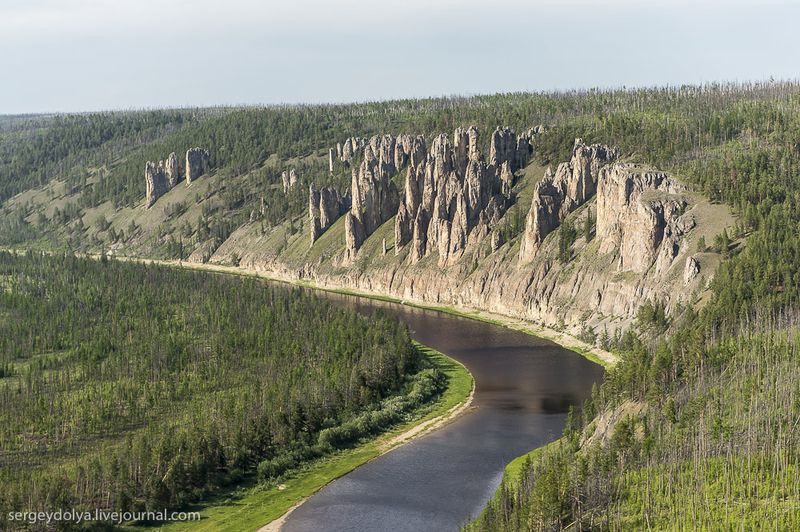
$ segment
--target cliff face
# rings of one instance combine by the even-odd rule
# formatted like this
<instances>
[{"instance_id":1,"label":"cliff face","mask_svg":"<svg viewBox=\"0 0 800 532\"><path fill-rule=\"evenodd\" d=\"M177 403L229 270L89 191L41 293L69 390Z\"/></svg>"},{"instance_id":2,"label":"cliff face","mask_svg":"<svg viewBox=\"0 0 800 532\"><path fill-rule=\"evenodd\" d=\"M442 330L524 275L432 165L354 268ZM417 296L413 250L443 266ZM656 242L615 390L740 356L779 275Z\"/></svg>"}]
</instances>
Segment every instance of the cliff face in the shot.
<instances>
[{"instance_id":1,"label":"cliff face","mask_svg":"<svg viewBox=\"0 0 800 532\"><path fill-rule=\"evenodd\" d=\"M312 184L309 188L309 206L308 211L309 215L311 243L312 245L319 237L323 233L345 212L350 208L351 199L348 192L343 197L334 187L324 187L319 190Z\"/></svg>"},{"instance_id":2,"label":"cliff face","mask_svg":"<svg viewBox=\"0 0 800 532\"><path fill-rule=\"evenodd\" d=\"M145 207L150 208L160 196L167 192L168 188L168 183L163 162L163 160L157 164L153 162L147 161L145 167L145 182L146 188Z\"/></svg>"},{"instance_id":3,"label":"cliff face","mask_svg":"<svg viewBox=\"0 0 800 532\"><path fill-rule=\"evenodd\" d=\"M527 164L535 131L520 134L498 127L488 139L488 157L482 156L479 132L474 128L457 128L451 136L384 135L357 142L348 138L341 148L363 142L363 157L351 156L352 205L334 190L310 190L308 224L313 243L309 250L306 237L296 241L277 228L274 237L260 233L252 224L241 227L210 258L225 264L234 253L244 266L287 277L310 279L322 285L367 290L425 303L477 308L531 320L575 334L589 330L613 332L632 323L640 306L647 300L661 299L669 312L678 303L690 304L704 291L721 259L716 253L696 252L699 237L709 241L733 220L726 206L712 205L667 173L621 161L617 150L576 140L570 159L558 165L555 172ZM566 221L581 229L589 217L590 232L578 231L566 257L559 250L559 227ZM517 234L508 229L520 211L528 213L524 229ZM323 230L334 231L334 237L317 240Z\"/></svg>"},{"instance_id":4,"label":"cliff face","mask_svg":"<svg viewBox=\"0 0 800 532\"><path fill-rule=\"evenodd\" d=\"M687 189L666 174L654 171L643 171L631 165L616 164L601 171L597 200L597 236L601 242L600 253L616 253L618 270L644 274L654 265L656 275L667 271L678 254L685 236L695 225L693 215L684 213L689 203L682 195Z\"/></svg>"},{"instance_id":5,"label":"cliff face","mask_svg":"<svg viewBox=\"0 0 800 532\"><path fill-rule=\"evenodd\" d=\"M568 215L589 200L596 192L600 168L617 158L617 151L601 145L586 146L581 139L576 139L570 161L560 164L555 173L548 169L544 177L536 186L531 206L526 219L526 224L519 255L521 261L528 261L533 258L547 235L559 226Z\"/></svg>"},{"instance_id":6,"label":"cliff face","mask_svg":"<svg viewBox=\"0 0 800 532\"><path fill-rule=\"evenodd\" d=\"M186 180L187 184L191 184L196 179L207 172L209 168L210 155L208 151L197 147L187 150L185 158L186 162L185 166L186 170Z\"/></svg>"},{"instance_id":7,"label":"cliff face","mask_svg":"<svg viewBox=\"0 0 800 532\"><path fill-rule=\"evenodd\" d=\"M364 147L364 156L360 165L352 170L352 183L351 187L352 201L350 211L345 214L345 261L352 262L365 239L397 212L399 200L397 188L390 178L396 173L394 158L396 140L390 134L379 137L372 137Z\"/></svg>"},{"instance_id":8,"label":"cliff face","mask_svg":"<svg viewBox=\"0 0 800 532\"><path fill-rule=\"evenodd\" d=\"M352 137L336 146L341 159L349 163L354 160L353 152L362 142L364 153L360 165L352 170L352 205L345 222L345 263L352 263L366 238L391 217L395 217L395 254L399 255L405 246L409 249L408 260L412 264L429 255L436 255L441 266L457 261L469 246L479 244L489 233L511 203L514 171L527 162L533 152L530 143L532 131L518 137L512 129L498 127L491 136L489 164L480 154L478 130L474 127L456 129L452 138L444 134L433 137L429 150L424 136L404 134L395 138L391 135L375 136L365 141ZM401 190L392 178L404 169L406 173Z\"/></svg>"},{"instance_id":9,"label":"cliff face","mask_svg":"<svg viewBox=\"0 0 800 532\"><path fill-rule=\"evenodd\" d=\"M458 260L469 246L476 246L487 236L492 226L496 225L512 201L513 169L529 158L532 150L527 138L520 138L510 129L497 129L491 136L490 158L491 164L486 164L479 150L479 133L475 127L455 129L452 142L448 136L443 134L434 138L429 152L425 148L424 138L418 137L409 141L412 147L405 179L404 196L395 220L395 253L399 254L403 246L410 244L409 262L413 264L428 255L437 255L439 266L445 266Z\"/></svg>"}]
</instances>

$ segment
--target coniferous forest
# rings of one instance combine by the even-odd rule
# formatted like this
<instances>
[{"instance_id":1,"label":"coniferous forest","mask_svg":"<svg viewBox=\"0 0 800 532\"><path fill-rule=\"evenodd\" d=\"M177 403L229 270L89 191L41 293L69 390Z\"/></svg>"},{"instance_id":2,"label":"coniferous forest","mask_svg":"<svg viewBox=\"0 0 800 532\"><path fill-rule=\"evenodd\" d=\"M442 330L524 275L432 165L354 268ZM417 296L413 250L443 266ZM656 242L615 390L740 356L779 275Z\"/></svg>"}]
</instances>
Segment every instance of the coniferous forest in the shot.
<instances>
[{"instance_id":1,"label":"coniferous forest","mask_svg":"<svg viewBox=\"0 0 800 532\"><path fill-rule=\"evenodd\" d=\"M327 150L346 137L390 133L438 134L475 123L485 133L502 124L522 130L541 123L545 130L532 140L534 163L545 166L568 160L576 137L619 147L626 159L668 170L709 201L731 207L736 226L696 245L698 254L713 248L723 259L702 299L666 310L657 300L642 306L632 327L610 338L594 334L592 340L620 358L579 414L572 416L562 440L529 456L518 473L508 479L470 530L696 529L797 529L800 525L800 359L797 315L800 291L800 84L793 81L621 90L507 94L336 105L196 109L55 116L0 117L0 243L5 246L93 251L135 243L143 230L134 223L109 229L111 216L142 204L144 163L196 145L210 149L214 182L198 216L187 225L163 223L149 256L186 259L185 245L214 240L217 247L245 223L261 224L261 233L307 216L308 184L348 186L349 171L327 172ZM300 292L267 287L256 282L112 260L93 262L62 253L54 255L1 253L0 258L0 468L3 504L17 508L179 506L249 473L271 480L303 461L328 453L386 425L393 416L436 394L443 384L435 371L423 369L403 326L383 316L369 321ZM55 179L67 190L58 207L42 209L25 195ZM573 241L592 230L590 222L559 231L559 261L569 266ZM297 165L303 185L285 194L280 188L281 164ZM92 226L83 213L102 204L113 214ZM512 246L520 234L518 224L504 236ZM508 210L522 219L530 204ZM194 206L173 205L178 214ZM261 219L250 215L263 204ZM597 428L614 425L607 435Z\"/></svg>"},{"instance_id":2,"label":"coniferous forest","mask_svg":"<svg viewBox=\"0 0 800 532\"><path fill-rule=\"evenodd\" d=\"M0 508L17 510L116 508L124 510L181 507L249 474L269 482L301 464L383 430L438 393L443 384L440 373L424 368L403 324L380 314L369 318L333 306L301 290L266 285L260 281L159 266L77 258L71 254L0 254Z\"/></svg>"}]
</instances>

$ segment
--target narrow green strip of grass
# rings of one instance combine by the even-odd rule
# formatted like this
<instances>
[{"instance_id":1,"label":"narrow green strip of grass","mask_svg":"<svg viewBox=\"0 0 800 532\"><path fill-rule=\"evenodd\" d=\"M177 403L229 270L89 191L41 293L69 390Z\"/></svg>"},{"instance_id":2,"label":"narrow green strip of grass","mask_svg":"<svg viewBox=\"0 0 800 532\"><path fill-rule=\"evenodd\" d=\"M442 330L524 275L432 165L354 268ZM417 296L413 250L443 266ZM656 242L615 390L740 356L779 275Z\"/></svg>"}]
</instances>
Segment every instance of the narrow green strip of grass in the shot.
<instances>
[{"instance_id":1,"label":"narrow green strip of grass","mask_svg":"<svg viewBox=\"0 0 800 532\"><path fill-rule=\"evenodd\" d=\"M197 505L186 510L201 512L200 522L174 522L159 528L169 530L230 531L255 530L281 516L303 499L312 495L330 482L344 475L386 451L391 440L401 434L424 422L446 414L452 409L465 402L471 394L474 384L472 375L463 365L451 358L426 346L414 343L431 364L447 376L447 387L435 402L418 409L414 419L399 425L376 438L358 446L309 463L279 485L260 485L254 479L236 489L228 491L203 504ZM146 527L127 527L133 529Z\"/></svg>"}]
</instances>

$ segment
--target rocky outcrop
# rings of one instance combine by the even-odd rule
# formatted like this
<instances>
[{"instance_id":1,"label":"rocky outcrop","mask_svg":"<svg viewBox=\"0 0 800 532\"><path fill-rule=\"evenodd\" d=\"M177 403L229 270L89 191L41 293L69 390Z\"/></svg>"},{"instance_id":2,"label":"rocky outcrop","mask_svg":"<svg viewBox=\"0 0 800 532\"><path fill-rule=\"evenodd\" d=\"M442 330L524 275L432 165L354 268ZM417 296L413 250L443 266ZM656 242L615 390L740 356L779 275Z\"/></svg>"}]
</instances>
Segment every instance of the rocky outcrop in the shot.
<instances>
[{"instance_id":1,"label":"rocky outcrop","mask_svg":"<svg viewBox=\"0 0 800 532\"><path fill-rule=\"evenodd\" d=\"M391 178L396 172L394 152L396 141L391 135L373 136L364 147L364 156L360 165L352 170L352 184L351 188L352 202L345 225L345 238L346 242L345 261L353 261L364 240L386 221L396 213L399 205L399 195L396 187Z\"/></svg>"},{"instance_id":2,"label":"rocky outcrop","mask_svg":"<svg viewBox=\"0 0 800 532\"><path fill-rule=\"evenodd\" d=\"M153 162L147 161L145 167L145 176L146 190L145 207L149 208L155 203L158 198L168 191L168 185L163 162L157 164Z\"/></svg>"},{"instance_id":3,"label":"rocky outcrop","mask_svg":"<svg viewBox=\"0 0 800 532\"><path fill-rule=\"evenodd\" d=\"M479 244L512 202L512 188L515 182L510 159L495 166L487 165L481 156L478 144L479 137L477 128L473 127L455 129L452 139L444 133L434 137L428 153L420 136L415 139L406 174L402 202L395 220L395 253L399 254L402 247L410 243L409 260L412 264L431 254L438 254L438 263L442 266L456 262L469 246ZM516 137L512 130L499 130L501 139L507 137L516 146ZM511 159L515 158L515 149L509 152Z\"/></svg>"},{"instance_id":4,"label":"rocky outcrop","mask_svg":"<svg viewBox=\"0 0 800 532\"><path fill-rule=\"evenodd\" d=\"M542 180L535 186L532 203L527 217L519 255L520 261L528 261L533 258L547 235L558 227L566 216L582 205L595 194L601 168L616 159L618 155L616 150L597 144L588 146L580 139L576 139L574 145L570 161L560 164L554 174L549 167Z\"/></svg>"},{"instance_id":5,"label":"rocky outcrop","mask_svg":"<svg viewBox=\"0 0 800 532\"><path fill-rule=\"evenodd\" d=\"M355 258L358 250L363 243L366 237L361 223L352 212L348 211L345 215L345 261L353 261Z\"/></svg>"},{"instance_id":6,"label":"rocky outcrop","mask_svg":"<svg viewBox=\"0 0 800 532\"><path fill-rule=\"evenodd\" d=\"M663 172L644 170L634 165L618 163L602 169L598 185L597 202L597 236L601 242L600 253L617 253L619 270L643 273L655 265L657 273L666 271L679 252L682 238L695 224L691 215L684 216L688 201L680 194L687 192L683 186Z\"/></svg>"},{"instance_id":7,"label":"rocky outcrop","mask_svg":"<svg viewBox=\"0 0 800 532\"><path fill-rule=\"evenodd\" d=\"M180 180L180 172L178 164L178 160L175 152L171 152L164 165L167 182L169 187L171 188L176 186Z\"/></svg>"},{"instance_id":8,"label":"rocky outcrop","mask_svg":"<svg viewBox=\"0 0 800 532\"><path fill-rule=\"evenodd\" d=\"M339 144L342 148L337 148L337 152L342 162L348 165L351 163L356 153L365 146L365 139L358 137L348 137L344 142Z\"/></svg>"},{"instance_id":9,"label":"rocky outcrop","mask_svg":"<svg viewBox=\"0 0 800 532\"><path fill-rule=\"evenodd\" d=\"M688 257L685 264L683 278L685 286L689 284L700 274L700 264L696 257Z\"/></svg>"},{"instance_id":10,"label":"rocky outcrop","mask_svg":"<svg viewBox=\"0 0 800 532\"><path fill-rule=\"evenodd\" d=\"M365 209L349 209L344 215L346 253L373 254L351 269L336 256L306 255L264 248L262 233L250 223L240 229L215 254L213 261L225 262L235 252L242 261L286 277L310 279L320 285L369 291L436 306L449 305L486 310L561 328L573 334L594 330L598 337L628 329L644 301L662 300L668 314L679 304L694 304L694 295L705 289L722 257L709 251L693 256L699 237L708 238L735 223L727 206L707 202L695 194L687 194L673 176L638 166L618 162L615 151L577 141L573 155L537 186L542 223L551 221L556 229L568 213L577 228L594 219L594 238L588 241L580 236L573 242L569 262L561 262L558 236L542 226L540 247L530 261L518 262L518 243L524 237L513 233L506 194L511 160L494 169L479 154L465 157L463 132L432 138L417 165L405 146L414 139L396 138L394 166L401 174L394 179L398 182L394 254L385 232L365 247ZM367 181L360 167L353 169L358 180L372 183L372 198L389 185L378 177L377 161L369 163L373 177ZM404 168L398 149L407 157ZM533 179L528 168L525 179Z\"/></svg>"},{"instance_id":11,"label":"rocky outcrop","mask_svg":"<svg viewBox=\"0 0 800 532\"><path fill-rule=\"evenodd\" d=\"M165 161L161 159L158 163L147 161L145 167L145 177L146 193L145 204L146 208L151 207L156 201L161 196L176 185L180 180L180 171L176 154L172 151Z\"/></svg>"},{"instance_id":12,"label":"rocky outcrop","mask_svg":"<svg viewBox=\"0 0 800 532\"><path fill-rule=\"evenodd\" d=\"M539 130L532 128L518 136L513 129L506 127L503 128L497 127L491 135L490 143L489 164L494 167L499 167L507 161L510 165L513 172L526 166L533 153L533 148L531 144L531 140L533 136L539 133Z\"/></svg>"},{"instance_id":13,"label":"rocky outcrop","mask_svg":"<svg viewBox=\"0 0 800 532\"><path fill-rule=\"evenodd\" d=\"M405 134L397 136L395 150L395 166L398 171L406 165L410 165L415 167L419 165L426 155L426 145L424 136L420 135L411 135Z\"/></svg>"},{"instance_id":14,"label":"rocky outcrop","mask_svg":"<svg viewBox=\"0 0 800 532\"><path fill-rule=\"evenodd\" d=\"M491 135L490 146L489 163L493 166L498 167L505 161L511 162L516 160L517 137L513 130L506 128L497 127Z\"/></svg>"},{"instance_id":15,"label":"rocky outcrop","mask_svg":"<svg viewBox=\"0 0 800 532\"><path fill-rule=\"evenodd\" d=\"M514 185L514 175L511 169L511 165L507 160L501 165L499 175L501 187L500 191L503 196L511 200L511 192Z\"/></svg>"},{"instance_id":16,"label":"rocky outcrop","mask_svg":"<svg viewBox=\"0 0 800 532\"><path fill-rule=\"evenodd\" d=\"M405 202L401 202L395 219L395 254L399 254L401 247L408 243L413 238L413 220Z\"/></svg>"},{"instance_id":17,"label":"rocky outcrop","mask_svg":"<svg viewBox=\"0 0 800 532\"><path fill-rule=\"evenodd\" d=\"M197 147L187 150L185 159L186 179L187 184L190 184L199 177L206 173L209 169L210 155L207 150Z\"/></svg>"},{"instance_id":18,"label":"rocky outcrop","mask_svg":"<svg viewBox=\"0 0 800 532\"><path fill-rule=\"evenodd\" d=\"M293 168L288 171L283 171L281 174L281 178L283 190L284 194L288 194L290 190L294 188L298 181L298 176L295 169Z\"/></svg>"},{"instance_id":19,"label":"rocky outcrop","mask_svg":"<svg viewBox=\"0 0 800 532\"><path fill-rule=\"evenodd\" d=\"M311 243L312 244L345 212L350 208L350 198L348 193L343 196L333 187L324 187L318 190L313 184L309 186L309 206L308 210L309 214Z\"/></svg>"}]
</instances>

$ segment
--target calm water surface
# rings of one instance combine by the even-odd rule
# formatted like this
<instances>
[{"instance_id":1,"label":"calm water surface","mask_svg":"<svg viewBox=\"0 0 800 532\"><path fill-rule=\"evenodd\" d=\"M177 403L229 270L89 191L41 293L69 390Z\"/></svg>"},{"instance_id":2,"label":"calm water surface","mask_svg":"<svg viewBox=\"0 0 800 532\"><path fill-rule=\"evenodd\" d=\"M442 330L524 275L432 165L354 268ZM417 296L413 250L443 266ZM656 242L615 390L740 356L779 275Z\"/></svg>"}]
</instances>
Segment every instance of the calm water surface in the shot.
<instances>
[{"instance_id":1,"label":"calm water surface","mask_svg":"<svg viewBox=\"0 0 800 532\"><path fill-rule=\"evenodd\" d=\"M291 514L282 530L291 531L441 531L456 530L479 513L499 485L505 464L521 454L556 439L561 433L569 406L578 407L589 396L592 385L603 378L603 369L574 353L547 341L494 325L431 311L348 296L320 293L323 297L365 313L378 309L396 316L407 323L415 339L455 358L468 367L477 382L472 409L450 424L372 461L326 486Z\"/></svg>"}]
</instances>

